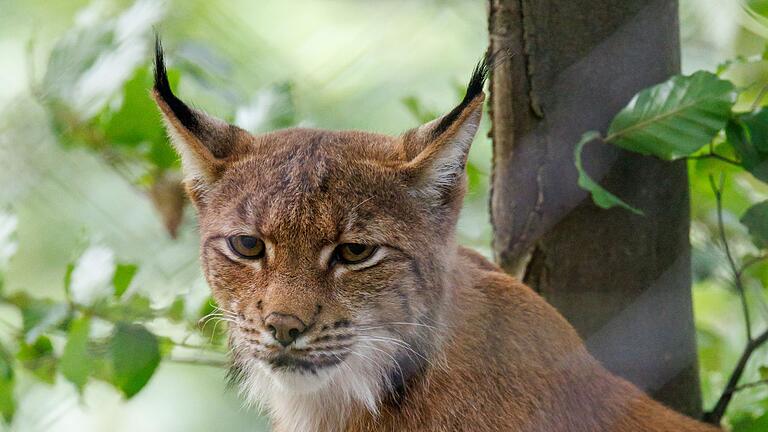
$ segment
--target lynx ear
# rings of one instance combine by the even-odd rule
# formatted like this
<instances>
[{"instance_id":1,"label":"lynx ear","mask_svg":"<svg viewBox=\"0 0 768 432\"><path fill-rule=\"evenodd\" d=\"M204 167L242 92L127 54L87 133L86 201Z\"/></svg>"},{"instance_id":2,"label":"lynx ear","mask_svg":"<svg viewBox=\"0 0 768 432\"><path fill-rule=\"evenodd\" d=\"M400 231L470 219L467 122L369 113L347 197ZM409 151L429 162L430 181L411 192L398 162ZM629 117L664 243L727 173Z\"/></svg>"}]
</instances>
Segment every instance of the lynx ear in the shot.
<instances>
[{"instance_id":1,"label":"lynx ear","mask_svg":"<svg viewBox=\"0 0 768 432\"><path fill-rule=\"evenodd\" d=\"M164 61L163 48L158 37L156 41L153 97L161 111L172 144L181 157L183 169L186 179L197 187L208 185L217 179L222 173L226 159L233 155L237 146L238 128L190 107L174 95L170 87Z\"/></svg>"},{"instance_id":2,"label":"lynx ear","mask_svg":"<svg viewBox=\"0 0 768 432\"><path fill-rule=\"evenodd\" d=\"M465 168L469 150L481 120L484 98L483 88L489 72L491 59L487 56L476 67L468 86L466 94L460 104L447 114L408 132L402 136L401 145L408 161L406 168L412 175L414 192L424 196L436 198L441 202L449 201L451 197L463 191Z\"/></svg>"}]
</instances>

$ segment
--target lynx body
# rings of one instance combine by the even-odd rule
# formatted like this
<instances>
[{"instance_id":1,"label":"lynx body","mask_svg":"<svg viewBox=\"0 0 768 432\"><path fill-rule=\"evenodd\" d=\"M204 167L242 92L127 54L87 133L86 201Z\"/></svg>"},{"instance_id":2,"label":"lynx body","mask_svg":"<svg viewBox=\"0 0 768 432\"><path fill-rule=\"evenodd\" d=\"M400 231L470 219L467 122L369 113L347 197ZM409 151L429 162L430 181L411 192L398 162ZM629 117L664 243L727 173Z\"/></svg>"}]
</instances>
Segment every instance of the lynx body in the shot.
<instances>
[{"instance_id":1,"label":"lynx body","mask_svg":"<svg viewBox=\"0 0 768 432\"><path fill-rule=\"evenodd\" d=\"M624 380L613 376L589 355L578 335L559 313L535 293L478 254L455 244L454 232L465 189L466 156L482 115L483 87L489 66L485 61L476 68L463 101L447 115L397 137L369 133L291 129L255 136L188 107L171 92L158 42L154 94L173 142L182 159L188 193L199 214L202 269L228 324L233 355L231 375L247 401L260 404L270 413L276 431L462 431L621 432L702 431L717 430L667 409Z\"/></svg>"}]
</instances>

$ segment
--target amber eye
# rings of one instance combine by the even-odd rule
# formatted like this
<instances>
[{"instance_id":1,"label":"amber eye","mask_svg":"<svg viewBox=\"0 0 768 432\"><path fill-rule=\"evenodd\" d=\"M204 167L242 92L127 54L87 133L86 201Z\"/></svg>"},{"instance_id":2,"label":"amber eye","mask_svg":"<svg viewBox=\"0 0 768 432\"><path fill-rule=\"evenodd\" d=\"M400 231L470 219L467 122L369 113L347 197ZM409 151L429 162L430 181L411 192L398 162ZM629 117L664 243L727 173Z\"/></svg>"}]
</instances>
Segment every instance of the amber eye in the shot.
<instances>
[{"instance_id":1,"label":"amber eye","mask_svg":"<svg viewBox=\"0 0 768 432\"><path fill-rule=\"evenodd\" d=\"M230 237L227 239L230 249L239 256L246 259L257 259L263 257L265 250L265 245L263 241L257 237L242 235Z\"/></svg>"},{"instance_id":2,"label":"amber eye","mask_svg":"<svg viewBox=\"0 0 768 432\"><path fill-rule=\"evenodd\" d=\"M347 244L342 244L337 247L335 252L335 256L338 261L344 264L356 264L362 262L371 257L377 248L376 246L353 243L345 243Z\"/></svg>"}]
</instances>

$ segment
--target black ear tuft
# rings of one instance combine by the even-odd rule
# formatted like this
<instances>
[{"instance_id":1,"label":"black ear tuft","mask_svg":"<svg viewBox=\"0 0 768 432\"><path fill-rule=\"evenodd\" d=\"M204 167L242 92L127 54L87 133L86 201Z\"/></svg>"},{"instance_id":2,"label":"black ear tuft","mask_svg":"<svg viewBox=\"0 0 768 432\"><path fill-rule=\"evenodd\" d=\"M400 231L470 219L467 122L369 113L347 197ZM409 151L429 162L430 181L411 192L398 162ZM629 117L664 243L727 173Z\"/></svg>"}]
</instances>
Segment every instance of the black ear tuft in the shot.
<instances>
[{"instance_id":1,"label":"black ear tuft","mask_svg":"<svg viewBox=\"0 0 768 432\"><path fill-rule=\"evenodd\" d=\"M433 130L432 135L436 138L445 132L469 103L482 93L486 81L491 71L502 61L511 55L505 50L500 50L492 53L488 52L480 61L474 69L470 80L468 84L466 93L460 104L443 117Z\"/></svg>"},{"instance_id":2,"label":"black ear tuft","mask_svg":"<svg viewBox=\"0 0 768 432\"><path fill-rule=\"evenodd\" d=\"M197 118L192 110L182 101L175 96L171 89L166 69L162 44L159 35L156 34L155 47L154 76L154 90L159 97L170 109L181 124L192 133L199 133L200 126Z\"/></svg>"}]
</instances>

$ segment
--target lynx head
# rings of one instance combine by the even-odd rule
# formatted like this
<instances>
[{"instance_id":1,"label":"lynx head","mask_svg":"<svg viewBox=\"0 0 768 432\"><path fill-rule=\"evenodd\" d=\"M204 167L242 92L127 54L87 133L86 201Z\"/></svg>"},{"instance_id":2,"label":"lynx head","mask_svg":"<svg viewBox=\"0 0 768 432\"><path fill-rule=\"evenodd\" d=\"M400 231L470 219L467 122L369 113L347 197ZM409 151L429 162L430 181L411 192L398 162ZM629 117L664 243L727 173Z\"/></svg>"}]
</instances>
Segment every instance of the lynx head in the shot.
<instances>
[{"instance_id":1,"label":"lynx head","mask_svg":"<svg viewBox=\"0 0 768 432\"><path fill-rule=\"evenodd\" d=\"M430 364L430 356L440 346L444 306L451 295L450 269L455 255L454 231L465 188L465 166L468 151L480 121L484 97L482 90L489 64L483 60L474 71L464 100L446 115L397 137L365 132L292 128L256 136L187 106L170 91L161 46L157 43L154 97L163 115L172 143L181 156L187 191L199 215L202 268L215 298L229 323L234 373L249 398L264 399L274 411L290 399L317 398L325 391L332 391L334 400L362 404L375 412L380 399L400 390L408 379Z\"/></svg>"}]
</instances>

